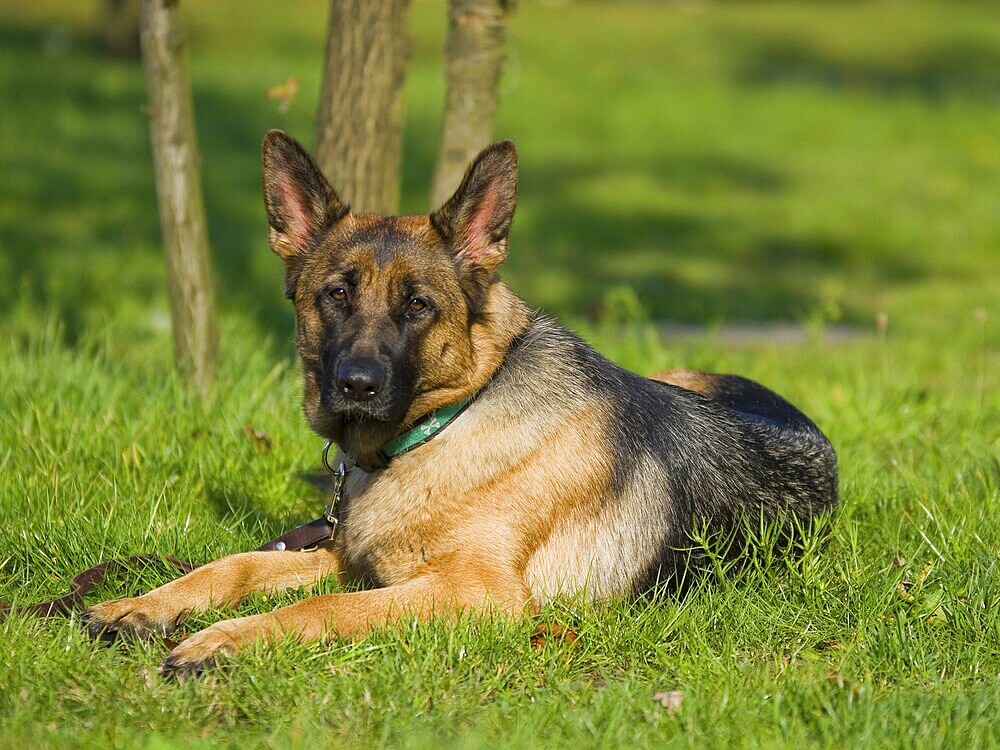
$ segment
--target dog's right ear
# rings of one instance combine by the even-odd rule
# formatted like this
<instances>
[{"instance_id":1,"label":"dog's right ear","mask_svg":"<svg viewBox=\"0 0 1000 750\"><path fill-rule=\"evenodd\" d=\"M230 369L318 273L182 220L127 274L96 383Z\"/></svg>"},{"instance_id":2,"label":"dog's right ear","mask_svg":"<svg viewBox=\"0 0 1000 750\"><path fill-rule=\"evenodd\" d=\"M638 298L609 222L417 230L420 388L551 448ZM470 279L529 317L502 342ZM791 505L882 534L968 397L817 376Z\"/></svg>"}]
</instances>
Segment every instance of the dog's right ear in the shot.
<instances>
[{"instance_id":1,"label":"dog's right ear","mask_svg":"<svg viewBox=\"0 0 1000 750\"><path fill-rule=\"evenodd\" d=\"M263 144L263 170L264 196L269 228L269 242L273 251L283 259L288 266L311 250L316 240L323 232L348 213L349 207L337 195L315 163L298 142L280 130L271 130L266 134Z\"/></svg>"}]
</instances>

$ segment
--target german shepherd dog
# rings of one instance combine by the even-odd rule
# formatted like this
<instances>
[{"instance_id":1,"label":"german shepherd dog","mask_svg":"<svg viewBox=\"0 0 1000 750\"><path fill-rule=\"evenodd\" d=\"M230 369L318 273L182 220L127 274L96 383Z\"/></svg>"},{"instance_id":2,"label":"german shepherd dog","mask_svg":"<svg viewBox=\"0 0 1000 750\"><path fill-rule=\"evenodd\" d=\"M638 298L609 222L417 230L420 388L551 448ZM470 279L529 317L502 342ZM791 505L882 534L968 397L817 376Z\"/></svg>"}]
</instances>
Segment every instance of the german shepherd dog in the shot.
<instances>
[{"instance_id":1,"label":"german shepherd dog","mask_svg":"<svg viewBox=\"0 0 1000 750\"><path fill-rule=\"evenodd\" d=\"M289 634L306 641L357 635L404 618L424 619L474 610L521 618L555 596L572 595L596 600L641 594L656 586L678 589L698 567L696 534L739 537L749 518L791 531L802 528L838 503L835 451L816 425L777 394L745 378L680 370L650 380L615 366L566 329L532 310L499 279L516 202L517 154L511 141L500 141L478 154L452 198L430 216L394 217L352 213L297 141L274 130L264 140L264 193L271 249L284 261L286 294L296 307L296 344L303 368L305 414L313 430L340 447L337 459L348 466L333 537L311 552L251 552L224 557L144 595L101 603L84 613L92 634L168 634L193 610L235 604L252 591L280 591L335 574L349 591L312 597L269 613L222 621L190 636L170 652L161 669L169 675L198 672L224 652ZM393 456L385 448L417 425L427 426L429 438Z\"/></svg>"}]
</instances>

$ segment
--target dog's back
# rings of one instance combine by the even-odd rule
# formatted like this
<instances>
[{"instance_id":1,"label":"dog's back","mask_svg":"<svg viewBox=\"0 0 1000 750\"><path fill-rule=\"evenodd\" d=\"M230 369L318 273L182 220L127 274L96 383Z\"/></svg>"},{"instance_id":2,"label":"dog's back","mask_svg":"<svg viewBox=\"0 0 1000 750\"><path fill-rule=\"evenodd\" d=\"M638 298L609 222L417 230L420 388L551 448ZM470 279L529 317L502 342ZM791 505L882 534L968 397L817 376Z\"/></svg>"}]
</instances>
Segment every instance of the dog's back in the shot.
<instances>
[{"instance_id":1,"label":"dog's back","mask_svg":"<svg viewBox=\"0 0 1000 750\"><path fill-rule=\"evenodd\" d=\"M527 333L515 343L491 388L506 404L529 401L542 412L574 411L589 403L596 417L589 444L580 445L608 475L594 496L568 509L527 565L536 598L585 589L591 596L608 596L640 592L660 583L676 588L690 578L699 557L695 536L712 538L734 554L744 548L742 531L747 523L775 525L789 534L837 504L837 462L829 442L810 420L778 395L745 378L680 371L664 374L659 382L636 375L609 362L574 335L549 320L536 317Z\"/></svg>"}]
</instances>

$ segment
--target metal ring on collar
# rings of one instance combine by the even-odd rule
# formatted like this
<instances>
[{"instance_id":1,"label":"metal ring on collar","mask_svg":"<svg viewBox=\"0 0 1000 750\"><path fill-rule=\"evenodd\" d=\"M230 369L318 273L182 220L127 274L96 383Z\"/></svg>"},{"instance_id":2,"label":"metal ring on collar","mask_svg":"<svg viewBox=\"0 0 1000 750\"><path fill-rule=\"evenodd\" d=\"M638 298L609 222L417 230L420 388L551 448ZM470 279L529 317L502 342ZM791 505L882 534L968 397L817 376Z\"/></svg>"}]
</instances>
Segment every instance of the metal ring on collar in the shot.
<instances>
[{"instance_id":1,"label":"metal ring on collar","mask_svg":"<svg viewBox=\"0 0 1000 750\"><path fill-rule=\"evenodd\" d=\"M325 445L322 452L322 461L324 466L330 474L335 475L338 473L331 467L329 462L328 455L329 450L333 444L332 441L328 441Z\"/></svg>"}]
</instances>

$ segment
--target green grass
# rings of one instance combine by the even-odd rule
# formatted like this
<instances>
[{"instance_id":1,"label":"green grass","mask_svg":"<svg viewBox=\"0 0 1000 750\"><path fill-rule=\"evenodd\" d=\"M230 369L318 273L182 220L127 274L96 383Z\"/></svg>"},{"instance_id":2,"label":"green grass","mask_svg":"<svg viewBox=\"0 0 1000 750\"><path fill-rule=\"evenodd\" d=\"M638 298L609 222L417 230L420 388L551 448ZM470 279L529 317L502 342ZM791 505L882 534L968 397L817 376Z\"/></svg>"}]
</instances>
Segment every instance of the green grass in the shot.
<instances>
[{"instance_id":1,"label":"green grass","mask_svg":"<svg viewBox=\"0 0 1000 750\"><path fill-rule=\"evenodd\" d=\"M522 153L521 199L506 278L530 301L565 317L615 360L644 373L674 365L738 372L772 385L819 422L839 451L842 504L827 544L795 565L780 564L708 586L679 602L549 607L540 619L575 628L579 646L529 647L534 621L435 623L321 648L289 643L239 656L229 669L180 685L159 680L162 644L93 645L74 621L39 622L17 616L0 623L0 747L344 746L461 747L975 747L995 744L1000 683L1000 272L1000 109L1000 33L993 5L973 3L522 4L515 14L498 133L516 138ZM281 297L280 264L266 248L259 188L259 142L267 127L284 127L308 142L319 79L326 4L206 3L185 3L223 333L221 371L207 406L185 394L173 375L140 69L104 56L93 32L94 7L61 0L0 7L0 165L0 450L0 598L26 602L62 594L70 574L103 559L147 550L201 560L248 548L317 512L323 499L296 476L318 466L320 442L304 425L290 350L291 310ZM444 4L418 1L407 105L403 208L422 212L439 127ZM643 325L638 307L656 321L806 323L808 344L731 347L713 333L666 347ZM93 599L130 594L170 579L170 570L154 568L105 586ZM292 75L302 79L301 99L284 115L263 98L267 87ZM651 695L676 688L685 694L681 711L670 714ZM854 325L858 337L836 344L825 332L833 321ZM240 611L260 612L304 593L247 602ZM263 451L243 432L246 425L267 431L274 447ZM211 612L189 623L195 629L231 613ZM878 313L888 313L887 332L874 331Z\"/></svg>"}]
</instances>

